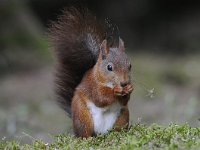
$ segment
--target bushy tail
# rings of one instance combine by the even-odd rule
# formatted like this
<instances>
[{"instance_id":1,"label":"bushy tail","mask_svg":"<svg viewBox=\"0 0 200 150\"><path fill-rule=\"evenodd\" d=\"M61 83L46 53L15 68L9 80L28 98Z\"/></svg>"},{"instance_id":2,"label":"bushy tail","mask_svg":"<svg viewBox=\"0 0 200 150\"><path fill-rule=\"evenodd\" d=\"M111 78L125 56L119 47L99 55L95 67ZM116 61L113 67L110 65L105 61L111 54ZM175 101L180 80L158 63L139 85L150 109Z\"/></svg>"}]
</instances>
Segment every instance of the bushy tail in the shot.
<instances>
[{"instance_id":1,"label":"bushy tail","mask_svg":"<svg viewBox=\"0 0 200 150\"><path fill-rule=\"evenodd\" d=\"M88 10L78 10L74 8L70 8L63 11L63 15L59 18L57 22L53 22L50 28L50 37L52 45L55 50L56 60L57 58L56 73L56 93L58 97L58 101L63 109L71 116L71 103L74 92L75 89L80 82L84 75L86 71L95 65L99 52L100 45L105 37L105 32L102 26L97 22L96 18L89 13Z\"/></svg>"}]
</instances>

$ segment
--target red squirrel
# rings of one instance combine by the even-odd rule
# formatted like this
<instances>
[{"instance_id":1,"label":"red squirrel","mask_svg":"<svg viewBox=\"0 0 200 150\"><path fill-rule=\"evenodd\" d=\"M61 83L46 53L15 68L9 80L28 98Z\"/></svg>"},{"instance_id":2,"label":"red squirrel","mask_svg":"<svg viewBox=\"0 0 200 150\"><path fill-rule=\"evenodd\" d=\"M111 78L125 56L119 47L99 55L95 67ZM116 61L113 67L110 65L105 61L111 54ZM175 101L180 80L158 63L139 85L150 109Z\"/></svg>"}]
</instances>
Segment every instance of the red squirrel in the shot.
<instances>
[{"instance_id":1,"label":"red squirrel","mask_svg":"<svg viewBox=\"0 0 200 150\"><path fill-rule=\"evenodd\" d=\"M59 17L57 22L53 22L50 29L51 41L54 48L57 61L56 70L56 91L60 105L68 114L72 118L74 134L78 137L88 137L106 133L112 129L119 131L123 128L127 128L129 124L129 117L128 102L130 98L130 95L133 90L133 86L131 82L131 64L125 52L124 42L119 35L118 28L108 23L105 26L98 22L94 16L87 10L79 10L75 8L69 8L63 11L63 15Z\"/></svg>"}]
</instances>

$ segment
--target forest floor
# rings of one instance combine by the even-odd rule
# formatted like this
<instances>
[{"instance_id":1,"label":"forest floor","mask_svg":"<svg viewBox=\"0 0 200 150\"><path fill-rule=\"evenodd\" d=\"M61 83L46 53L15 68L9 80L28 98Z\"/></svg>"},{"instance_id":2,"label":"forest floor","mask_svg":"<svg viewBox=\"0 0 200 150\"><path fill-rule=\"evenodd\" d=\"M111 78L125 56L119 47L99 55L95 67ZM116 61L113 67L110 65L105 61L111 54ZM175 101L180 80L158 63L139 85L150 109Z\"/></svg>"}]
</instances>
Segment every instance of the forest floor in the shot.
<instances>
[{"instance_id":1,"label":"forest floor","mask_svg":"<svg viewBox=\"0 0 200 150\"><path fill-rule=\"evenodd\" d=\"M55 137L53 143L47 143L41 140L37 140L33 139L32 144L21 144L17 141L0 141L0 149L10 150L19 149L39 149L44 150L48 149L50 150L61 149L68 150L70 149L75 150L79 150L87 149L85 150L98 149L109 149L113 150L120 149L124 150L135 149L149 150L150 149L171 149L169 150L176 149L200 149L200 128L192 128L187 125L178 125L172 124L166 127L160 126L154 124L150 126L147 126L140 124L132 126L128 131L115 132L111 131L105 135L100 135L96 137L91 137L87 139L76 138L72 136L68 135L59 135Z\"/></svg>"}]
</instances>

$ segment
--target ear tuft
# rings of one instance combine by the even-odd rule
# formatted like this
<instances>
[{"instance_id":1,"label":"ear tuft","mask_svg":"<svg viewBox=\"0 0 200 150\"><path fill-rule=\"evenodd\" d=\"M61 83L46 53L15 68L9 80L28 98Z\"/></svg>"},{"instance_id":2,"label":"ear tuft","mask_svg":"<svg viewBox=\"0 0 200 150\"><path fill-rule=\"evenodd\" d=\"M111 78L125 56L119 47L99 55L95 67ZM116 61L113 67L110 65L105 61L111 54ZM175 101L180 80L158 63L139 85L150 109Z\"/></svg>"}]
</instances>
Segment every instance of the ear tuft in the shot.
<instances>
[{"instance_id":1,"label":"ear tuft","mask_svg":"<svg viewBox=\"0 0 200 150\"><path fill-rule=\"evenodd\" d=\"M106 24L106 35L107 45L110 47L114 48L118 47L119 41L119 30L117 25L112 23L111 22L109 19L104 20L107 22L105 22Z\"/></svg>"},{"instance_id":2,"label":"ear tuft","mask_svg":"<svg viewBox=\"0 0 200 150\"><path fill-rule=\"evenodd\" d=\"M119 50L124 51L125 51L124 43L122 39L120 37L119 40Z\"/></svg>"},{"instance_id":3,"label":"ear tuft","mask_svg":"<svg viewBox=\"0 0 200 150\"><path fill-rule=\"evenodd\" d=\"M103 41L100 47L101 52L103 60L104 59L105 59L109 52L109 46L107 44L107 40L103 40Z\"/></svg>"}]
</instances>

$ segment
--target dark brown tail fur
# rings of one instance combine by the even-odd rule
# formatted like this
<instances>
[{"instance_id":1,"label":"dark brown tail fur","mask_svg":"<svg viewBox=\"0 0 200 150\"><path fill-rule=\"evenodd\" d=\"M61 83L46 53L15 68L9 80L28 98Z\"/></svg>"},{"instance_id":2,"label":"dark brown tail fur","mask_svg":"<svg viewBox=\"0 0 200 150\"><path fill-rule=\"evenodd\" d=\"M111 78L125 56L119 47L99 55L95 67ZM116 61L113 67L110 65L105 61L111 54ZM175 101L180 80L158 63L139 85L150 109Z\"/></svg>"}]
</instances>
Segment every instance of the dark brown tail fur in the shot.
<instances>
[{"instance_id":1,"label":"dark brown tail fur","mask_svg":"<svg viewBox=\"0 0 200 150\"><path fill-rule=\"evenodd\" d=\"M63 11L63 15L59 17L58 22L53 22L50 28L50 37L52 45L55 50L56 60L57 58L56 75L56 93L58 97L58 101L63 109L71 116L71 102L73 95L75 89L80 82L84 75L86 71L95 65L99 52L99 48L101 43L105 37L105 31L101 25L97 22L96 18L89 13L88 10L78 10L74 8L70 8Z\"/></svg>"}]
</instances>

